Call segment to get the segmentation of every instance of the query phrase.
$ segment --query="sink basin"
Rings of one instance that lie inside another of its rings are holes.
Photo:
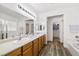
[[[19,43],[21,41],[19,40],[14,40],[13,43]]]
[[[17,39],[12,42],[14,43],[20,43],[26,41],[24,40],[28,40],[28,38],[24,37],[22,38],[20,39],[22,40]]]

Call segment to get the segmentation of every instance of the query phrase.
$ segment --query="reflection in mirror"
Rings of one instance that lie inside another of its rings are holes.
[[[17,25],[15,21],[14,22],[12,21],[7,21],[6,28],[6,38],[12,37],[16,36],[17,29]]]
[[[2,19],[0,19],[0,40],[4,39],[4,20]]]
[[[34,21],[31,19],[27,20],[26,21],[26,34],[33,34],[34,32]]]
[[[34,32],[34,21],[32,20],[25,20],[27,21],[23,20],[16,20],[18,21],[13,20],[9,20],[5,19],[7,20],[3,19],[0,19],[0,37],[1,41],[3,39],[12,39],[13,41],[13,38],[17,38],[16,37],[21,35],[24,34],[25,34],[25,28],[26,26],[26,34],[33,34]],[[27,25],[25,25],[25,24],[26,24]],[[24,26],[24,27],[23,28],[23,26]]]
[[[31,33],[34,33],[34,24],[31,24]]]
[[[29,25],[30,24],[26,23],[26,34],[30,33],[29,32]]]
[[[6,39],[10,38],[14,36],[16,36],[17,28],[16,22],[14,21],[7,20],[1,19],[0,20],[0,39]]]

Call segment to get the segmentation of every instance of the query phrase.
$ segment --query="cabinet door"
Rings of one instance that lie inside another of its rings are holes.
[[[39,41],[39,53],[41,51],[42,47],[42,41],[40,36]]]
[[[36,56],[38,55],[39,51],[39,40],[37,39],[33,41],[33,55]]]
[[[44,46],[44,39],[42,35],[41,37],[42,45],[42,49]]]
[[[45,35],[42,36],[42,42],[44,48],[45,45]]]
[[[23,49],[23,54],[22,52],[23,56],[32,56],[33,54],[32,43],[31,41],[30,43],[29,43],[25,45],[24,44],[22,51]]]
[[[46,35],[44,35],[44,44],[45,46],[46,36]]]
[[[23,51],[27,50],[28,48],[32,47],[32,42],[28,43],[23,46]]]
[[[21,54],[21,48],[19,48],[15,50],[5,55],[8,56],[20,56]]]
[[[32,51],[33,53],[32,48],[33,47],[29,47],[26,51],[23,52],[23,56],[32,56],[33,55]]]

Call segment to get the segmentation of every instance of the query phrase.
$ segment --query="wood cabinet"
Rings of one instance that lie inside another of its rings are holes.
[[[22,55],[25,56],[32,56],[33,54],[32,42],[29,43],[23,46],[22,51]]]
[[[41,36],[33,41],[26,44],[19,48],[18,48],[7,54],[5,55],[8,56],[35,56],[39,55],[40,52],[44,46],[45,42],[45,35],[44,35],[42,36]]]
[[[36,56],[39,54],[39,39],[38,38],[34,40],[33,43],[33,55]]]
[[[21,48],[17,48],[19,49],[16,49],[13,51],[5,55],[8,56],[20,56],[21,54]]]

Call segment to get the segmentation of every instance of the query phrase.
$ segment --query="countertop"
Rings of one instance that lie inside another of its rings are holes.
[[[0,56],[3,55],[4,55],[20,47],[30,42],[43,35],[44,35],[44,33],[40,33],[40,34],[29,35],[26,37],[22,37],[22,39],[20,40],[13,40],[5,42],[6,43],[1,43],[0,46]]]

